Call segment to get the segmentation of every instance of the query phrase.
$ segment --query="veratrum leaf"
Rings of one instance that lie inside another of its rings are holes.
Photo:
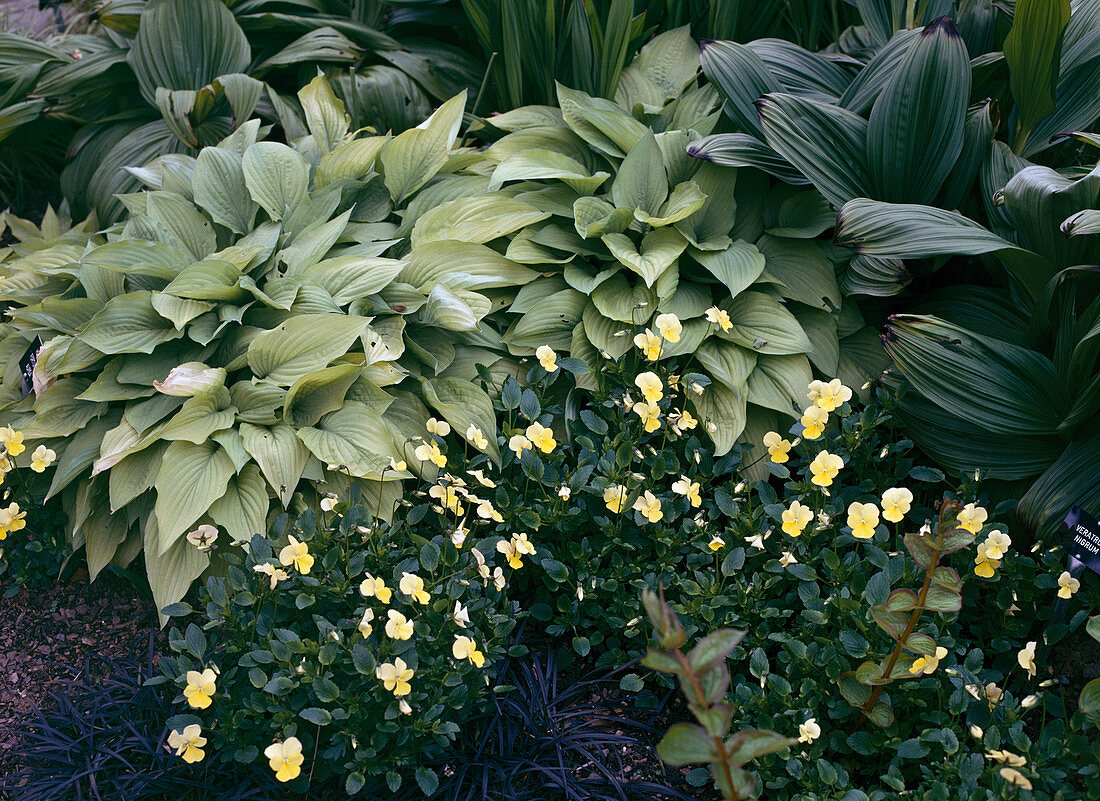
[[[1015,104],[1016,124],[1014,143],[1018,145],[1025,141],[1037,122],[1055,110],[1055,95],[1058,83],[1063,37],[1071,16],[1071,0],[1018,0],[1014,9],[1012,26],[1003,44],[1004,57],[1009,69],[1010,87]],[[1083,8],[1079,13],[1086,13]]]
[[[971,84],[971,70],[966,47],[950,19],[943,16],[925,28],[920,37],[906,52],[891,80],[882,90],[872,108],[867,129],[867,161],[878,199],[894,202],[929,203],[936,197],[944,181],[952,170],[963,145],[965,119]]]
[[[866,157],[867,123],[862,117],[836,106],[789,94],[768,94],[758,104],[762,130],[767,144],[801,172],[837,208],[853,198],[870,196],[871,183]]]
[[[760,139],[765,138],[758,121],[756,109],[757,100],[768,93],[781,92],[785,89],[760,57],[748,47],[731,41],[709,41],[702,44],[701,51],[701,61],[704,74],[715,85],[726,102],[725,111],[741,131]]]
[[[356,339],[367,329],[369,322],[367,318],[335,314],[305,314],[292,317],[274,329],[261,333],[254,338],[248,348],[248,363],[254,374],[278,384],[288,386],[303,376],[325,367],[336,358],[345,354]]]

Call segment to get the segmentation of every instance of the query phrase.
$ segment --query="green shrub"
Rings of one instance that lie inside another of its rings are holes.
[[[508,635],[516,622],[513,610],[491,578],[483,579],[471,547],[460,550],[443,537],[422,538],[405,523],[379,524],[374,508],[338,503],[331,512],[305,512],[276,539],[257,535],[248,542],[231,545],[220,538],[212,544],[224,551],[225,575],[207,579],[194,612],[182,602],[167,609],[173,616],[197,621],[170,633],[170,647],[178,656],[161,659],[162,670],[183,692],[177,699],[186,711],[169,720],[169,728],[182,733],[187,726],[199,725],[206,740],[204,757],[253,764],[276,742],[297,743],[306,763],[294,758],[277,778],[296,791],[337,778],[350,796],[384,779],[395,794],[412,775],[428,795],[439,780],[432,770],[418,766],[452,749],[461,724],[492,689],[495,663],[508,648]],[[215,685],[206,695],[194,691],[208,680]]]

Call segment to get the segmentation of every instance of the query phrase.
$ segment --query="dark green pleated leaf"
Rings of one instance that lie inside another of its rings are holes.
[[[939,205],[949,209],[956,209],[963,200],[970,197],[981,166],[987,157],[990,149],[995,128],[993,102],[988,99],[968,109],[964,128],[963,147],[953,168],[944,182],[943,191]]]
[[[894,315],[888,322],[884,336],[885,347],[899,370],[919,392],[943,409],[989,432],[1006,436],[1056,436],[1058,428],[1071,404],[1071,396],[1051,361],[1037,352],[979,335],[935,317],[912,315]]]
[[[895,32],[904,27],[905,21],[905,10],[906,0],[853,0],[868,31],[876,42],[880,45],[884,44],[893,36]]]
[[[726,41],[710,41],[702,43],[701,56],[702,69],[708,79],[718,90],[725,102],[725,111],[738,129],[764,139],[758,119],[755,102],[765,94],[783,91],[783,86],[761,58],[746,46]]]
[[[1070,19],[1071,9],[1070,0],[1016,0],[1012,26],[1003,44],[1003,50],[1009,70],[1011,91],[1015,104],[1016,126],[1013,138],[1018,152],[1037,122],[1050,114],[1054,110],[1064,32]]]
[[[922,33],[918,30],[903,30],[898,32],[875,55],[859,73],[840,97],[840,105],[858,114],[864,114],[870,109],[884,88],[891,80],[908,51]]]
[[[766,95],[759,103],[760,121],[767,144],[805,175],[826,198],[837,207],[854,198],[869,196],[870,181],[865,159],[867,123],[861,117],[839,107],[802,97],[780,93]]]
[[[852,80],[851,74],[843,70],[840,66],[816,53],[812,53],[793,43],[773,38],[767,38],[747,43],[746,47],[758,55],[788,92],[810,95],[818,99],[835,101],[848,87]]]
[[[1034,252],[1023,249],[989,231],[963,215],[937,208],[912,204],[893,204],[861,198],[848,203],[839,211],[835,237],[837,243],[865,255],[902,258],[924,258],[936,256],[973,255],[995,253],[1011,276],[1017,280],[1022,290],[1032,297],[1037,296],[1057,270],[1049,261]]]
[[[687,151],[690,156],[708,161],[721,166],[740,167],[755,167],[787,183],[794,184],[807,184],[808,180],[796,169],[763,142],[748,134],[740,133],[726,133],[707,136],[693,142],[688,146]]]
[[[1003,193],[1004,213],[1017,232],[1019,242],[1060,267],[1095,262],[1097,250],[1096,243],[1085,237],[1067,238],[1060,227],[1067,218],[1081,210],[1094,207],[1100,197],[1100,167],[1083,177],[1075,181],[1046,166],[1029,166],[1015,174],[1005,187]]]
[[[838,278],[838,284],[845,295],[855,295],[859,294],[880,297],[886,297],[899,294],[913,279],[901,259],[867,256],[858,253],[851,260],[847,268]]]
[[[1043,539],[1052,543],[1062,535],[1062,521],[1071,505],[1077,505],[1094,515],[1100,516],[1100,483],[1096,482],[1097,466],[1100,462],[1100,418],[1096,418],[1085,430],[1087,434],[1069,444],[1064,451],[1039,478],[1021,499],[1017,508],[1017,515]]]
[[[966,49],[951,20],[945,17],[926,27],[905,54],[891,80],[884,88],[872,107],[867,130],[867,163],[872,177],[875,197],[892,202],[930,203],[934,199],[962,149],[964,126],[971,85],[970,63]]]

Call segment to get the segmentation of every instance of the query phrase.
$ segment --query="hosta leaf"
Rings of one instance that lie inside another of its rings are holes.
[[[632,209],[617,209],[609,203],[601,199],[592,197],[582,197],[575,202],[573,208],[575,229],[582,238],[587,239],[609,233],[620,233],[626,230],[633,220]]]
[[[413,249],[406,258],[407,264],[398,276],[397,280],[427,292],[437,283],[444,283],[452,289],[485,289],[514,286],[525,284],[538,276],[535,271],[511,261],[488,247],[478,244],[447,241],[443,242],[429,242]]]
[[[819,244],[814,240],[782,238],[766,235],[757,241],[757,246],[766,259],[766,276],[779,282],[781,295],[812,307],[833,311],[839,310],[842,298],[836,280],[833,265],[825,256]]]
[[[806,388],[812,379],[812,372],[806,355],[798,354],[789,356],[760,356],[753,371],[748,378],[748,399],[751,403],[778,411],[790,416],[797,416],[805,405],[806,397]]]
[[[776,355],[787,355],[807,352],[811,346],[809,341],[797,320],[790,312],[773,299],[759,292],[744,292],[723,305],[728,311],[734,325],[729,332],[717,331],[716,335],[734,342],[759,354]]]
[[[481,197],[460,199],[443,203],[431,209],[417,219],[411,235],[411,243],[414,248],[425,243],[446,240],[482,244],[549,218],[549,212],[543,212],[528,204],[500,194],[492,194]]]
[[[587,195],[597,190],[609,178],[609,173],[600,171],[593,174],[580,162],[568,155],[553,150],[534,148],[510,154],[499,163],[490,178],[489,189],[494,190],[499,188],[508,181],[560,180],[579,193]]]
[[[105,354],[130,353],[151,353],[160,344],[180,337],[183,333],[176,329],[171,322],[157,313],[152,304],[152,294],[149,290],[130,293],[113,298],[88,323],[77,336],[81,341]]]
[[[746,424],[746,392],[737,393],[720,383],[714,383],[705,388],[702,395],[692,397],[692,402],[699,418],[714,442],[716,456],[724,455],[731,450],[744,429]]]
[[[259,465],[264,476],[285,508],[289,503],[301,477],[309,452],[291,425],[279,424],[268,428],[242,422],[240,431],[245,449]]]
[[[638,221],[655,227],[670,225],[685,219],[700,209],[704,204],[706,197],[695,182],[687,181],[676,186],[666,202],[662,204],[656,215],[652,216],[636,208],[634,215]]]
[[[766,260],[755,245],[739,240],[726,249],[718,251],[705,251],[693,249],[688,253],[721,282],[728,290],[731,297],[735,297],[758,279],[765,268]]]
[[[378,153],[390,138],[388,135],[361,138],[344,142],[323,156],[315,171],[314,180],[317,189],[342,180],[357,180],[367,175],[375,164]]]
[[[422,187],[444,166],[457,135],[466,101],[466,91],[443,103],[430,118],[416,128],[403,132],[386,143],[380,151],[379,160],[383,169],[385,183],[393,200],[398,203]]]
[[[285,145],[273,142],[258,142],[247,149],[241,161],[245,182],[251,196],[268,214],[272,220],[281,220],[301,204],[307,197],[309,166],[304,157]]]
[[[495,461],[499,463],[500,456],[495,434],[497,427],[496,419],[491,399],[480,387],[473,383],[454,378],[437,378],[429,381],[423,381],[421,385],[428,403],[440,413],[454,429],[464,437],[470,426],[478,427],[490,442],[485,452]]]
[[[207,259],[193,264],[184,270],[164,288],[163,293],[193,300],[220,301],[242,301],[248,296],[236,285],[241,276],[237,267],[229,262],[213,259]]]
[[[614,320],[635,325],[648,320],[652,315],[657,303],[657,294],[639,283],[633,286],[621,272],[603,281],[591,291],[591,299],[601,314]]]
[[[171,322],[177,330],[183,330],[186,324],[200,315],[215,308],[216,303],[182,298],[160,292],[154,292],[151,296],[151,304],[158,314]]]
[[[316,144],[324,155],[335,149],[348,131],[349,123],[343,103],[336,97],[328,80],[323,75],[318,75],[297,93],[301,104],[307,126]]]
[[[421,313],[422,321],[427,325],[431,325],[454,331],[466,331],[474,329],[483,314],[488,311],[487,307],[476,312],[467,301],[467,296],[477,294],[466,292],[461,296],[443,284],[437,284],[430,292]]]
[[[603,153],[616,158],[623,158],[649,130],[612,101],[588,95],[584,92],[567,88],[559,83],[556,87],[559,107],[566,125],[592,146]]]
[[[340,409],[322,417],[316,426],[299,429],[298,436],[308,449],[325,465],[338,465],[340,470],[344,470],[356,477],[378,479],[397,455],[388,428],[379,411],[365,404],[349,400]]]
[[[286,396],[283,415],[285,421],[296,427],[313,426],[323,415],[340,408],[349,389],[363,370],[359,365],[349,364],[327,368],[310,373],[298,379],[291,387]]]
[[[225,493],[229,478],[236,474],[233,464],[226,452],[214,443],[196,444],[185,442],[173,442],[167,448],[155,485],[157,496],[155,512],[158,531],[157,554],[163,554],[209,509],[211,504]]]
[[[246,464],[239,474],[230,478],[225,493],[210,506],[209,515],[216,525],[224,528],[233,541],[250,541],[253,535],[266,531],[266,518],[269,507],[268,489],[260,470],[255,464]]]
[[[625,234],[604,234],[601,239],[618,261],[641,276],[645,281],[647,286],[652,287],[659,276],[675,262],[688,245],[687,241],[677,230],[670,228],[658,228],[650,231],[643,236],[640,246],[636,247],[633,241]]]
[[[634,347],[632,342],[633,330],[631,326],[611,320],[600,313],[593,303],[589,302],[583,307],[582,316],[584,332],[586,337],[595,348],[608,354],[611,359],[619,359]]]
[[[378,293],[390,285],[405,266],[406,262],[379,257],[367,257],[352,249],[337,256],[321,261],[305,269],[299,277],[314,281],[321,285],[339,305],[345,306],[355,300]]]
[[[159,610],[182,599],[194,580],[200,576],[209,564],[209,555],[199,550],[184,539],[179,539],[163,552],[158,551],[160,538],[155,517],[150,515],[144,522],[143,530],[144,554],[147,575],[154,602]],[[165,623],[168,619],[161,615],[161,624]]]
[[[757,355],[735,344],[711,336],[696,350],[696,356],[711,378],[721,383],[738,395],[742,394],[744,388],[757,363]]]
[[[652,132],[648,130],[631,149],[621,164],[611,188],[611,198],[616,207],[638,210],[647,215],[655,215],[668,196],[668,182],[660,150]]]
[[[195,260],[204,259],[216,250],[216,234],[209,220],[194,207],[190,201],[168,192],[150,192],[146,194],[148,216],[157,222],[168,235],[169,243],[177,245]]]
[[[580,320],[586,305],[585,295],[572,289],[566,289],[549,296],[538,302],[517,321],[506,337],[509,343],[521,347],[536,348],[546,343],[556,349],[566,350],[570,346],[573,328]]]
[[[167,441],[182,440],[197,444],[204,444],[214,432],[230,427],[235,422],[237,408],[231,406],[230,394],[223,386],[216,390],[196,395],[187,399],[179,410],[161,431],[160,437]]]
[[[370,321],[366,318],[336,314],[302,314],[290,318],[276,328],[257,335],[248,347],[248,364],[256,376],[283,385],[288,385],[305,375],[325,367],[336,358],[343,355],[368,327]]]

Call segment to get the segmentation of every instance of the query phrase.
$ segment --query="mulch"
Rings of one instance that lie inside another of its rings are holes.
[[[86,571],[80,568],[68,582],[37,589],[24,589],[10,598],[0,598],[0,775],[13,768],[12,754],[27,721],[33,717],[34,711],[52,703],[50,693],[65,679],[95,680],[97,676],[106,676],[111,658],[147,661],[152,658],[153,649],[164,641],[157,629],[155,611],[125,578],[105,573],[89,584]]]

